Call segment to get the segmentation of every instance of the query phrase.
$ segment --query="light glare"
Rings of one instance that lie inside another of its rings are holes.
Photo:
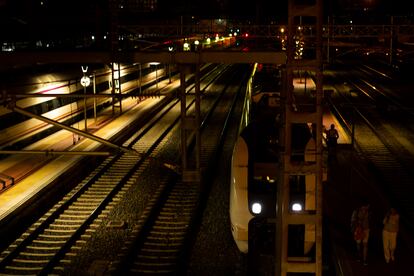
[[[260,214],[262,210],[262,208],[261,204],[256,202],[257,203],[253,203],[252,206],[252,212],[255,214]]]
[[[292,211],[298,212],[302,211],[302,205],[299,203],[293,203],[292,206]]]

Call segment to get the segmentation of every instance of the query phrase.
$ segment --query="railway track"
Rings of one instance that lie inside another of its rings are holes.
[[[414,152],[406,141],[410,141],[412,137],[412,132],[409,124],[404,125],[400,124],[412,116],[412,111],[404,106],[402,102],[393,96],[386,93],[377,87],[372,85],[357,83],[348,78],[348,83],[353,87],[353,91],[360,92],[357,103],[355,100],[351,101],[344,92],[340,97],[348,104],[337,104],[334,109],[342,115],[340,117],[345,119],[344,125],[347,126],[349,134],[355,136],[355,144],[360,155],[371,164],[379,178],[375,180],[380,184],[378,188],[387,195],[387,200],[396,206],[401,210],[402,220],[412,229],[414,229],[414,208],[411,197],[414,191],[412,184],[412,180],[414,176],[411,169],[414,165]],[[392,116],[377,106],[382,106],[383,100],[399,108],[397,115]],[[378,103],[378,97],[382,102]]]
[[[7,142],[0,147],[4,150],[10,148],[15,149],[15,147],[24,147],[28,143],[34,143],[38,140],[42,139],[45,135],[49,135],[60,129],[56,128],[41,122],[34,125],[30,121],[39,121],[35,119],[31,119],[26,122],[16,125],[16,131],[14,131],[14,127],[8,129],[5,136],[8,141],[13,141],[13,143]],[[59,115],[59,122],[66,124],[72,124],[72,127],[79,128],[79,120],[76,124],[75,118],[80,119],[83,126],[83,112],[78,110],[74,112],[66,110],[68,112]],[[54,158],[49,158],[42,163],[40,162],[33,166],[26,166],[31,169],[23,174],[21,173],[17,176],[12,177],[15,183],[19,182],[22,179],[48,162],[50,162]],[[116,117],[100,116],[103,118],[98,120],[96,128],[89,129],[91,133],[111,122]],[[144,84],[142,94],[141,92],[140,97],[156,96],[154,91],[144,92],[152,85],[154,85],[155,81],[150,79],[148,83]],[[211,64],[202,67],[201,74],[208,76],[214,67],[215,66]],[[137,87],[124,92],[133,95],[138,91]],[[10,184],[1,186],[0,192],[4,191],[11,186]],[[189,78],[188,82],[191,87],[193,87],[193,78]],[[74,133],[73,138],[73,144],[75,144],[80,137],[76,138]],[[66,150],[66,148],[61,149],[57,146],[52,148],[54,150]],[[123,108],[127,111],[131,106],[129,105]],[[23,132],[18,131],[23,128],[29,128]],[[0,134],[0,141],[3,141]]]
[[[391,133],[384,124],[384,122],[376,120],[372,116],[369,118],[364,118],[365,123],[358,123],[355,131],[356,141],[360,151],[363,155],[374,167],[378,173],[382,188],[386,193],[390,201],[401,210],[402,220],[414,230],[414,208],[411,197],[414,192],[412,185],[412,180],[414,176],[411,169],[414,165],[414,158],[413,154],[407,151],[399,142],[396,137],[396,133]]]
[[[130,237],[129,246],[120,256],[120,261],[113,264],[111,271],[115,274],[123,275],[128,274],[165,274],[170,275],[176,273],[182,269],[182,263],[185,257],[185,248],[194,225],[193,221],[196,219],[203,197],[208,185],[204,182],[198,183],[184,183],[178,179],[176,183],[162,191],[163,196],[158,197],[157,202],[158,209],[152,209],[153,213],[148,217],[145,224],[140,229],[136,229],[135,234]],[[227,86],[220,91],[220,95],[214,99],[203,99],[210,102],[205,104],[211,108],[205,111],[204,119],[202,123],[202,143],[201,167],[206,168],[204,175],[208,174],[208,169],[214,161],[214,157],[220,145],[223,134],[227,126],[227,121],[240,90],[240,86],[231,87]],[[233,79],[238,78],[237,82],[240,82],[240,72],[233,72],[232,76],[225,79]]]
[[[123,154],[109,158],[94,171],[94,173],[77,186],[74,191],[57,204],[15,242],[2,254],[1,269],[3,274],[49,274],[68,251],[69,256],[75,252],[77,247],[88,238],[87,230],[94,221],[113,201],[117,201],[122,194],[122,189],[126,189],[135,177],[134,172],[143,165],[145,159],[159,142],[155,135],[146,134],[141,137],[139,141],[131,147],[138,150],[147,149],[145,156]],[[162,133],[167,130],[161,128],[161,124],[157,124],[157,133]]]
[[[28,274],[45,275],[51,273],[60,274],[82,248],[95,230],[97,225],[123,197],[128,189],[134,184],[142,173],[149,165],[152,155],[155,155],[158,149],[165,141],[165,137],[179,120],[179,108],[178,101],[174,100],[167,105],[160,114],[152,118],[142,130],[128,140],[124,145],[144,154],[134,155],[124,153],[108,158],[90,175],[81,182],[67,195],[44,215],[4,251],[0,255],[0,274],[21,275]],[[206,76],[206,87],[210,85],[222,71],[218,70]]]

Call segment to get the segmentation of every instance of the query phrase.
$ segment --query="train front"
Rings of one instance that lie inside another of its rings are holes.
[[[278,148],[279,132],[279,117],[277,111],[273,111],[265,116],[254,116],[251,121],[241,132],[236,142],[233,153],[231,179],[230,206],[230,213],[231,225],[233,237],[240,251],[246,253],[259,249],[261,252],[270,250],[274,251],[275,224],[276,214],[276,194],[278,179],[278,175],[280,170],[278,166],[279,154]],[[274,95],[266,95],[259,101],[269,102]]]

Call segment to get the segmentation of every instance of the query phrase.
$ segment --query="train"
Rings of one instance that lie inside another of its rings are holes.
[[[281,163],[284,157],[283,147],[280,142],[282,137],[283,116],[281,107],[279,87],[270,88],[266,85],[259,85],[254,81],[267,79],[254,70],[251,95],[248,94],[244,110],[249,113],[242,116],[242,122],[233,150],[231,164],[229,212],[232,236],[239,252],[246,254],[257,269],[274,269],[274,262],[276,245],[277,199],[278,186],[284,177]],[[292,149],[291,162],[315,162],[315,129],[312,124],[304,123],[296,123],[291,125],[292,135]],[[289,176],[290,192],[289,208],[294,212],[298,208],[306,212],[315,208],[315,199],[308,195],[315,185],[315,177],[311,175],[301,175]],[[312,225],[297,225],[289,228],[289,237],[293,237],[289,244],[289,254],[295,256],[310,255],[315,244],[314,229]],[[275,74],[274,69],[266,73],[277,84],[276,78],[281,74]]]
[[[247,125],[242,129],[235,143],[233,150],[231,169],[230,196],[230,211],[231,231],[235,242],[240,252],[247,253],[249,246],[249,237],[252,233],[249,230],[253,224],[257,223],[264,220],[276,218],[276,209],[277,179],[279,179],[279,158],[280,154],[278,145],[280,125],[279,125],[280,117],[278,113],[273,116],[259,116],[255,118],[251,118]],[[258,101],[257,106],[262,111],[267,110],[270,114],[272,109],[268,104],[270,102],[277,102],[276,95],[262,95]],[[266,105],[266,109],[262,109],[263,105]]]
[[[229,212],[232,236],[239,251],[248,254],[249,244],[253,231],[249,231],[255,223],[269,219],[276,219],[276,207],[277,181],[280,171],[278,167],[280,154],[279,149],[280,123],[281,119],[280,98],[280,69],[262,64],[255,64],[252,69],[247,88],[238,137],[235,142],[231,162]],[[272,86],[262,85],[266,83],[277,84]]]

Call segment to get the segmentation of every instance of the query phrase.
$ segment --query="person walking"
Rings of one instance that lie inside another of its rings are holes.
[[[399,215],[396,209],[394,208],[390,208],[390,209],[386,214],[383,220],[384,227],[383,228],[383,240],[384,256],[386,263],[388,263],[395,260],[394,252],[396,248],[397,236],[399,229]]]
[[[369,203],[365,202],[362,205],[353,211],[351,219],[351,228],[353,235],[354,241],[356,242],[357,256],[358,261],[362,260],[364,265],[368,265],[367,264],[368,243],[370,231],[370,212],[369,207],[370,207]]]

